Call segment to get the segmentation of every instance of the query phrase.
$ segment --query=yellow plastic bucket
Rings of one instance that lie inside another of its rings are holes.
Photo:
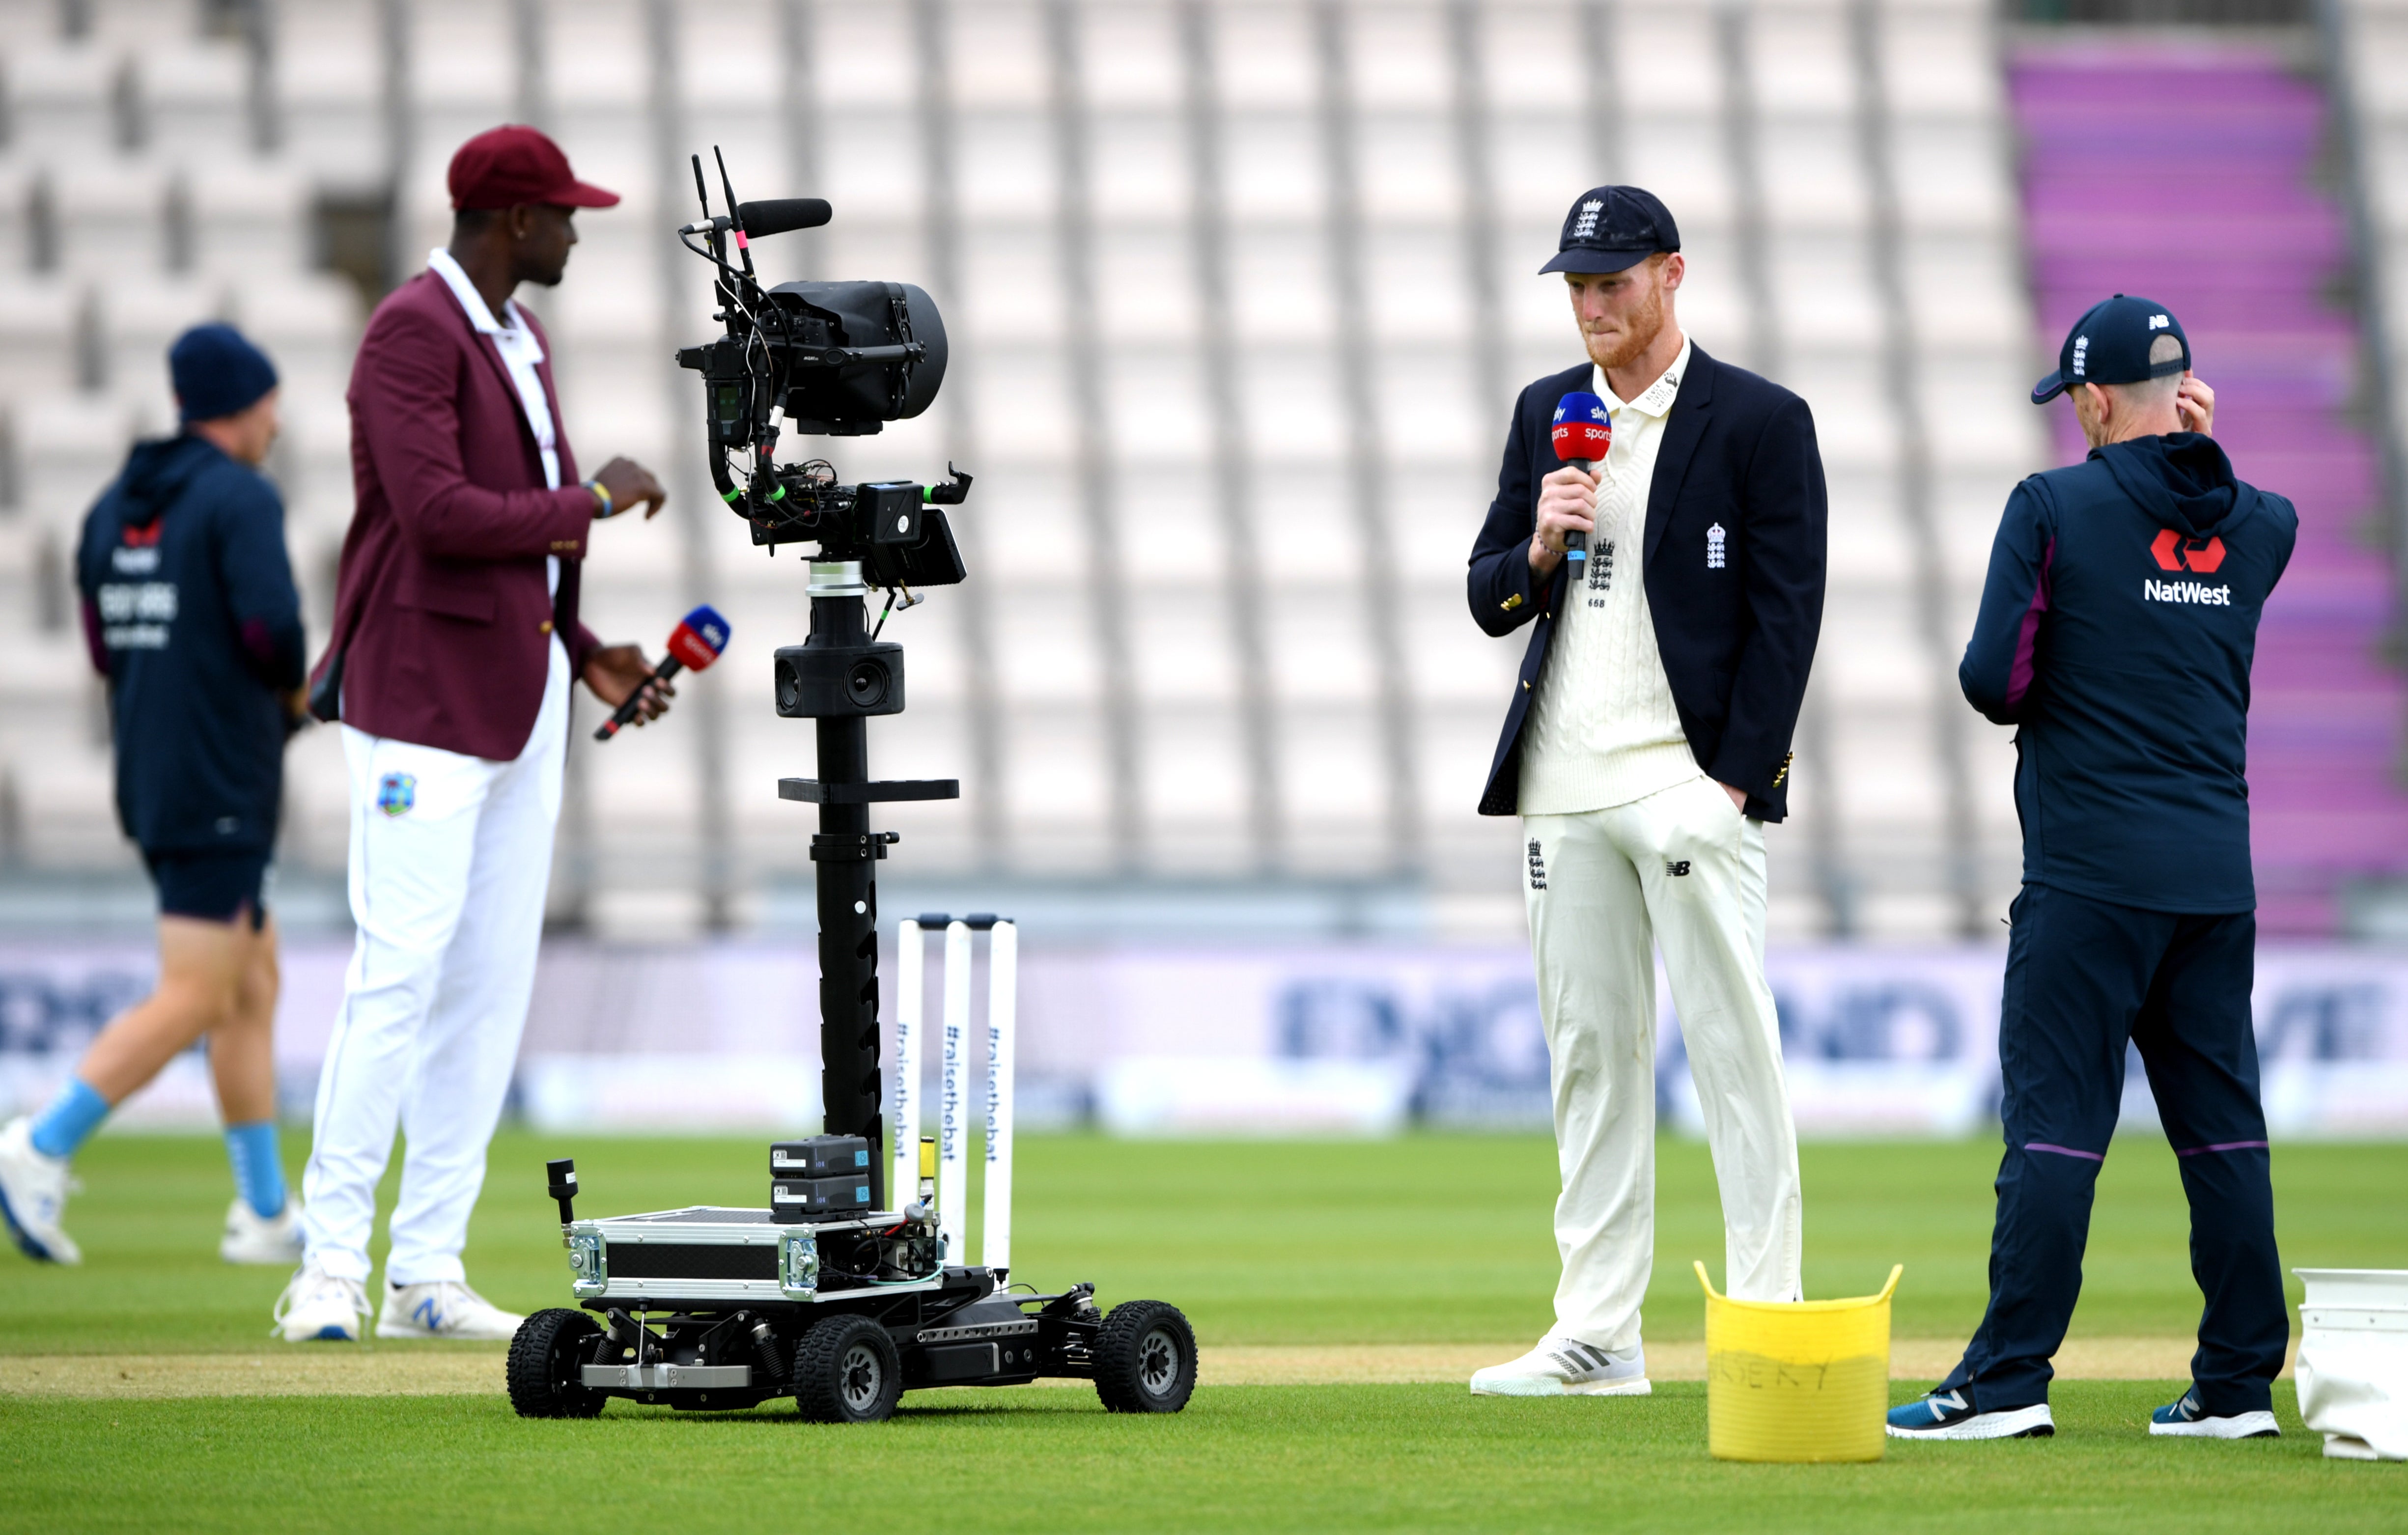
[[[1889,1376],[1890,1301],[1903,1269],[1896,1265],[1878,1295],[1847,1299],[1781,1303],[1737,1300],[1716,1293],[1700,1261],[1694,1266],[1705,1296],[1710,1453],[1714,1458],[1764,1462],[1839,1462],[1877,1460],[1884,1455]]]

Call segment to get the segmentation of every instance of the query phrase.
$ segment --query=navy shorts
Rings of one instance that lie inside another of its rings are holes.
[[[272,854],[265,851],[226,850],[145,852],[144,857],[158,891],[161,914],[221,923],[233,923],[246,916],[253,932],[263,929],[265,918],[265,883]]]

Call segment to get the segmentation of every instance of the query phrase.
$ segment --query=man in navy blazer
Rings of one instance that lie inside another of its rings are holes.
[[[509,297],[521,281],[557,284],[575,239],[574,210],[614,206],[617,196],[577,180],[559,147],[532,128],[509,126],[469,139],[449,167],[456,220],[450,244],[377,308],[357,353],[350,394],[356,501],[341,558],[330,646],[312,676],[311,711],[341,723],[351,784],[351,899],[358,937],[318,1092],[312,1148],[305,1174],[304,1262],[275,1310],[288,1341],[356,1339],[366,1298],[375,1195],[398,1125],[408,1143],[376,1328],[380,1338],[509,1338],[521,1319],[487,1303],[466,1285],[460,1255],[531,998],[567,743],[572,678],[614,708],[647,683],[651,667],[637,645],[605,646],[578,620],[581,563],[595,522],[641,503],[652,514],[665,497],[652,475],[623,457],[580,483],[561,416],[543,328]],[[665,686],[647,696],[648,717],[664,708]]]
[[[1810,410],[1795,394],[1706,354],[1683,334],[1673,311],[1686,266],[1671,214],[1640,188],[1604,186],[1576,199],[1546,272],[1562,272],[1590,361],[1529,385],[1516,404],[1495,497],[1470,557],[1467,590],[1473,619],[1491,636],[1533,626],[1479,810],[1524,819],[1523,870],[1551,1073],[1562,1184],[1555,1223],[1563,1265],[1555,1326],[1527,1356],[1473,1375],[1474,1393],[1526,1396],[1646,1394],[1639,1311],[1652,1264],[1656,946],[1661,946],[1722,1189],[1728,1293],[1742,1299],[1799,1298],[1801,1197],[1773,1002],[1763,975],[1766,875],[1762,824],[1784,818],[1791,742],[1819,628],[1825,575],[1827,494]],[[1551,427],[1568,395],[1579,417],[1610,416],[1612,446],[1594,469],[1558,462]]]

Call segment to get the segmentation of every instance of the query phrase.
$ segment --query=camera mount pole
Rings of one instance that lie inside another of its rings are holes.
[[[820,830],[811,842],[817,897],[824,1098],[826,1134],[862,1136],[869,1141],[872,1208],[886,1209],[879,1038],[878,925],[874,867],[895,837],[870,831],[866,719],[858,714],[815,718]],[[812,563],[810,585],[810,630],[804,648],[857,651],[866,644],[861,568],[857,562]]]

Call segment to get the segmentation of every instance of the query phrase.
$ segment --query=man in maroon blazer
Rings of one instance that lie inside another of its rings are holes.
[[[558,284],[575,239],[573,212],[615,205],[616,195],[577,180],[558,146],[533,129],[509,125],[469,139],[449,167],[456,220],[450,245],[378,306],[358,351],[350,391],[356,508],[342,552],[330,647],[313,674],[312,711],[341,722],[352,791],[349,883],[358,938],[318,1091],[314,1142],[303,1183],[305,1258],[275,1313],[286,1339],[355,1339],[366,1313],[374,1197],[398,1124],[408,1146],[377,1327],[379,1337],[508,1338],[520,1322],[467,1287],[460,1256],[531,997],[566,748],[572,677],[612,708],[646,687],[646,718],[666,706],[638,645],[603,646],[578,620],[581,562],[595,523],[641,503],[652,516],[665,495],[650,472],[622,457],[580,483],[560,415],[544,330],[509,298],[519,283]]]

